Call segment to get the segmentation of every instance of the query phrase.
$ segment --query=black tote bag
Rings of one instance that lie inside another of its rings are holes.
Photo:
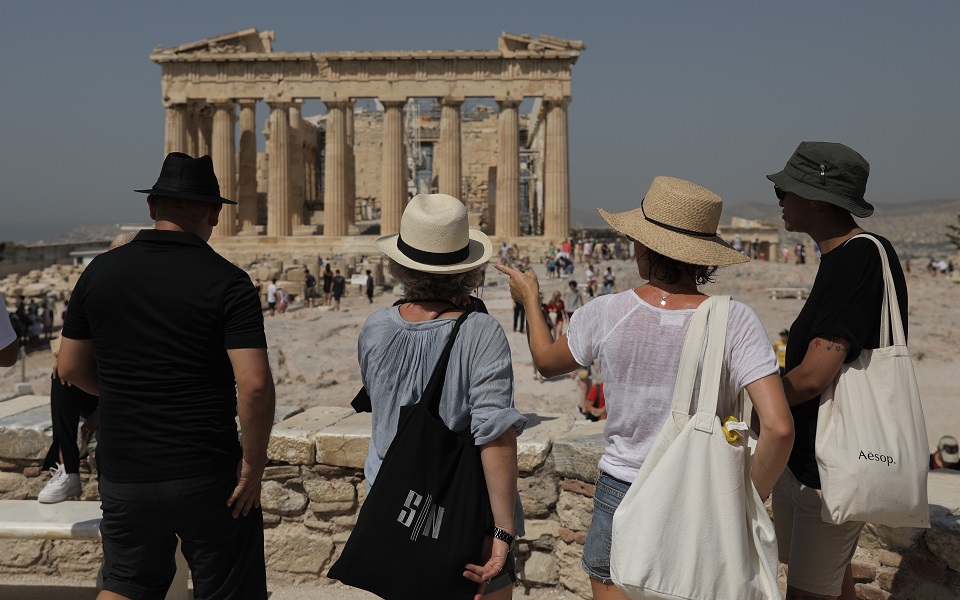
[[[478,585],[462,577],[467,563],[481,564],[483,539],[493,525],[488,493],[480,459],[480,450],[469,431],[458,434],[447,428],[439,417],[439,405],[451,349],[468,311],[457,319],[439,361],[419,402],[400,408],[397,432],[386,454],[374,484],[361,509],[356,525],[336,563],[331,568],[327,576],[351,586],[367,590],[389,600],[451,600],[472,598]]]

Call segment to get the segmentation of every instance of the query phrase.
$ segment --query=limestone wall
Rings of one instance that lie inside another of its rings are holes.
[[[325,574],[339,554],[350,533],[365,496],[363,464],[369,442],[370,414],[355,414],[350,408],[316,407],[286,418],[286,412],[275,426],[269,446],[270,465],[264,474],[263,499],[268,576],[288,582],[326,584]],[[579,421],[565,414],[530,415],[530,426],[519,439],[520,490],[526,522],[526,534],[518,543],[518,573],[523,587],[564,587],[567,598],[590,598],[589,580],[578,565],[591,519],[596,465],[604,444],[601,425]],[[945,600],[960,597],[960,473],[931,473],[930,497],[933,528],[929,530],[893,529],[869,525],[861,538],[853,566],[860,599],[909,598],[915,600]],[[99,545],[89,542],[0,540],[0,573],[42,573],[54,576],[94,578],[99,561]],[[44,483],[33,460],[0,456],[0,498],[34,499]],[[95,482],[86,473],[83,499],[97,499]],[[0,439],[9,434],[0,417]]]
[[[52,264],[48,263],[39,268],[30,270],[24,274],[11,273],[0,279],[0,291],[8,304],[8,310],[12,310],[16,299],[23,294],[27,299],[39,299],[51,294],[59,301],[68,298],[79,277],[83,270],[82,266],[67,264]]]
[[[96,241],[24,245],[8,244],[6,248],[0,250],[2,257],[0,264],[0,277],[15,275],[23,275],[35,270],[44,269],[50,265],[69,266],[73,264],[74,260],[70,253],[80,251],[103,250],[109,245],[110,240],[98,240]]]

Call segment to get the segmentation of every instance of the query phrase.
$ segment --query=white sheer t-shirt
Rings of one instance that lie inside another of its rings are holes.
[[[598,297],[577,310],[571,318],[567,334],[570,351],[579,364],[588,365],[599,360],[608,415],[604,428],[607,445],[599,463],[600,470],[623,481],[632,482],[668,416],[683,343],[695,309],[670,310],[648,304],[632,290]],[[721,419],[731,415],[738,395],[746,385],[778,371],[776,356],[759,319],[749,306],[732,300],[729,314],[718,408]]]

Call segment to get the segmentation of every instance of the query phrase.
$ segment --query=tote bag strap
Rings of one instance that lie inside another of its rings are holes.
[[[886,250],[880,241],[872,235],[866,234],[859,234],[850,238],[845,244],[855,238],[864,238],[873,241],[877,247],[881,258],[884,280],[884,293],[881,313],[880,336],[880,346],[884,347],[890,345],[890,328],[892,324],[893,345],[902,346],[906,345],[906,339],[899,304]]]
[[[695,426],[698,430],[711,433],[715,424],[721,374],[723,362],[726,332],[730,300],[729,296],[710,297],[700,305],[695,313],[685,338],[673,396],[672,411],[691,415],[694,384],[697,380],[697,373],[700,369],[700,383]]]
[[[448,364],[452,349],[462,325],[470,313],[473,312],[473,308],[468,306],[456,320],[436,366],[418,404],[422,404],[427,401],[426,407],[434,418],[439,419],[439,406]]]
[[[679,413],[690,415],[694,385],[696,381],[703,350],[703,343],[707,332],[708,316],[710,306],[713,302],[713,298],[707,298],[696,310],[687,331],[682,349],[675,385],[671,411]]]

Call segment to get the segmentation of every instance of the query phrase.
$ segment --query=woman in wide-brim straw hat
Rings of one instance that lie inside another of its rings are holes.
[[[373,313],[364,324],[358,339],[359,362],[363,382],[371,398],[373,430],[365,467],[368,492],[396,433],[400,406],[418,403],[457,318],[471,302],[471,292],[483,284],[484,268],[492,254],[492,244],[484,233],[469,228],[467,210],[461,201],[444,193],[415,195],[403,212],[399,233],[379,238],[375,244],[390,260],[387,271],[405,287],[401,303]],[[513,405],[513,372],[509,344],[500,323],[483,311],[470,311],[452,348],[439,409],[444,425],[456,432],[471,431],[480,450],[495,525],[506,535],[485,542],[490,551],[485,564],[469,565],[463,574],[488,598],[510,598],[516,577],[511,538],[523,535],[523,514],[517,491],[517,438],[527,421]],[[430,580],[415,583],[430,587]]]
[[[601,474],[596,487],[593,517],[584,548],[582,567],[590,575],[594,598],[626,598],[612,583],[609,568],[610,543],[613,513],[632,482],[669,413],[684,339],[695,310],[707,297],[697,287],[711,281],[717,268],[750,260],[716,235],[723,203],[717,195],[691,181],[657,176],[637,209],[616,214],[597,209],[606,221],[633,242],[639,275],[648,282],[639,287],[593,299],[573,314],[566,333],[555,341],[535,311],[528,311],[529,343],[533,359],[542,376],[553,377],[599,360],[603,367],[608,417],[604,429],[607,445],[599,464]],[[730,309],[718,411],[729,416],[739,392],[746,387],[760,417],[761,433],[752,472],[753,483],[762,497],[767,497],[787,461],[793,437],[792,421],[779,377],[777,360],[761,323],[749,306],[733,301]],[[529,307],[537,301],[539,285],[534,273],[496,267],[510,276],[511,295]]]

